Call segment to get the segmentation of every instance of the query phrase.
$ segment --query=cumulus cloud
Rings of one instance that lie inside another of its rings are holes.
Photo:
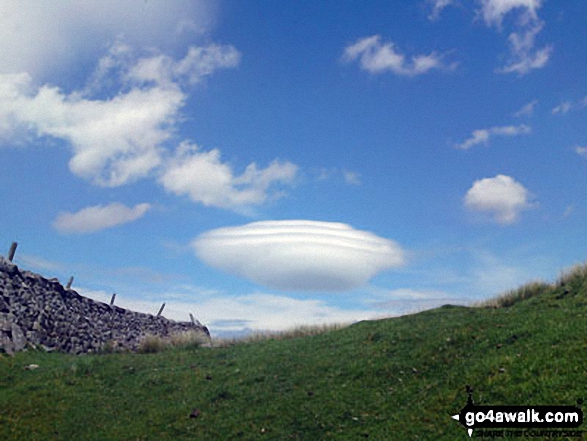
[[[346,47],[342,59],[346,62],[351,62],[358,59],[361,69],[365,70],[372,74],[377,74],[385,72],[391,72],[398,75],[410,76],[414,76],[426,73],[433,69],[445,70],[454,68],[454,65],[448,66],[443,60],[443,56],[433,52],[427,55],[417,55],[413,56],[408,59],[404,54],[400,53],[394,43],[382,43],[380,35],[375,35],[360,39],[355,43]]]
[[[200,235],[192,243],[198,257],[211,266],[271,288],[287,290],[343,291],[362,286],[378,272],[402,265],[405,261],[405,253],[397,243],[391,240],[379,237],[369,232],[354,229],[347,224],[299,220],[253,222],[243,226],[216,229]]]
[[[159,180],[166,190],[177,195],[188,195],[193,201],[209,206],[232,208],[263,203],[267,200],[270,187],[277,183],[285,184],[293,182],[297,172],[297,166],[289,162],[283,162],[275,161],[265,168],[260,168],[254,163],[250,164],[241,175],[236,177],[230,165],[221,161],[219,150],[201,151],[195,145],[185,142],[179,147],[176,155],[167,165]]]
[[[239,54],[233,47],[210,45],[202,48],[191,48],[185,58],[176,62],[165,56],[141,58],[133,62],[127,59],[127,50],[117,46],[100,62],[97,75],[102,77],[113,67],[119,70],[124,78],[118,93],[111,98],[97,99],[88,98],[81,92],[65,93],[57,87],[45,85],[38,88],[33,85],[32,78],[27,73],[0,75],[0,135],[6,138],[23,126],[38,136],[50,136],[68,141],[74,153],[68,167],[74,174],[101,186],[110,187],[120,186],[146,176],[162,163],[162,144],[171,137],[186,96],[179,84],[180,77],[185,77],[193,82],[219,68],[234,67],[238,62]]]
[[[215,2],[194,0],[178,0],[171,2],[163,0],[129,0],[122,2],[115,0],[86,1],[64,0],[57,2],[41,2],[33,0],[3,0],[0,4],[0,73],[28,73],[36,79],[56,81],[60,76],[69,72],[69,67],[75,59],[77,64],[91,62],[95,55],[121,35],[133,46],[164,48],[168,50],[182,46],[212,26],[216,13]]]
[[[473,185],[467,192],[464,199],[465,206],[472,211],[485,212],[490,214],[495,221],[501,224],[510,224],[518,220],[520,213],[524,210],[533,207],[529,200],[531,196],[529,191],[521,184],[508,176],[502,175],[498,175],[492,178],[487,178],[475,181]]]
[[[513,116],[517,118],[522,117],[528,117],[532,116],[533,113],[535,108],[538,103],[538,100],[533,100],[519,109],[519,110],[514,113]]]
[[[94,232],[134,221],[140,218],[151,208],[150,204],[145,203],[139,204],[132,208],[126,206],[120,203],[112,203],[104,206],[100,205],[87,207],[75,213],[63,212],[59,213],[53,224],[54,228],[63,233],[76,233],[81,234]]]
[[[516,126],[501,126],[484,129],[474,130],[469,138],[463,142],[454,146],[459,149],[467,150],[476,145],[481,144],[488,144],[491,137],[494,136],[515,136],[523,134],[527,134],[531,132],[531,128],[524,124]]]
[[[183,93],[177,88],[165,88],[135,89],[106,100],[92,100],[83,98],[77,93],[66,95],[56,87],[46,85],[36,90],[31,86],[31,78],[26,74],[6,76],[0,76],[0,80],[11,89],[8,94],[0,92],[0,119],[5,123],[0,126],[6,131],[14,131],[16,126],[26,126],[39,137],[50,136],[68,141],[73,151],[73,156],[69,164],[70,170],[76,175],[86,179],[97,185],[115,187],[145,176],[161,162],[159,145],[171,136],[168,126],[174,123],[184,99]]]

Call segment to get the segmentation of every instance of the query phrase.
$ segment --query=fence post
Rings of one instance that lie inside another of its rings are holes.
[[[158,318],[161,314],[165,306],[165,303],[163,303],[158,313],[157,312],[157,316]]]
[[[12,262],[18,244],[16,243],[18,242],[13,242],[10,248],[8,256],[8,261]]]
[[[113,293],[112,297],[111,298],[110,305],[111,307],[114,303],[115,297],[116,297],[116,293]]]
[[[67,284],[66,289],[70,290],[69,289],[71,288],[74,278],[75,277],[71,276]]]

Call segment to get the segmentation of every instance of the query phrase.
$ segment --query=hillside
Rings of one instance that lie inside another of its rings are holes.
[[[472,386],[477,404],[538,405],[574,405],[587,394],[587,267],[579,267],[552,285],[533,285],[513,292],[503,307],[464,307],[446,306],[412,315],[378,321],[362,322],[343,329],[305,338],[286,340],[273,339],[221,348],[177,348],[153,354],[110,354],[77,356],[66,354],[29,352],[0,357],[0,440],[162,440],[296,440],[344,439],[407,440],[449,440],[468,439],[463,427],[450,418],[467,402],[466,385]],[[34,363],[38,369],[25,368]]]

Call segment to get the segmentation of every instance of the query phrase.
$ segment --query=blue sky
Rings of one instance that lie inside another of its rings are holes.
[[[587,200],[587,87],[585,81],[585,1],[449,0],[394,2],[131,1],[63,2],[3,1],[0,6],[0,236],[7,252],[12,241],[19,242],[15,263],[64,282],[74,274],[74,288],[84,295],[107,302],[115,291],[120,306],[153,313],[166,301],[165,317],[186,321],[190,311],[219,336],[255,330],[281,330],[295,325],[353,321],[402,314],[450,303],[470,304],[535,279],[554,281],[562,269],[585,260]]]

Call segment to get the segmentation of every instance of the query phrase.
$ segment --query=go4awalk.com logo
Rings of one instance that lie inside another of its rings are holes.
[[[475,405],[472,396],[473,390],[467,385],[468,399],[467,403],[458,414],[451,417],[463,425],[471,438],[475,429],[487,429],[486,432],[481,432],[480,436],[503,437],[527,437],[562,438],[582,436],[583,431],[578,429],[583,422],[583,412],[579,407],[573,406],[501,406]],[[578,400],[578,405],[582,404],[582,400]]]

